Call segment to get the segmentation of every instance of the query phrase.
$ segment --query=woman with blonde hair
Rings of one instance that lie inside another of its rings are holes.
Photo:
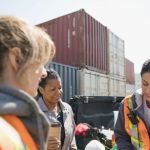
[[[44,66],[48,61],[52,59],[55,52],[55,48],[54,44],[48,35],[41,29],[18,17],[12,16],[0,16],[0,150],[45,150],[47,146],[47,139],[49,127],[48,121],[45,116],[40,109],[38,105],[33,97],[37,94],[38,85],[42,77],[45,77],[47,74]]]

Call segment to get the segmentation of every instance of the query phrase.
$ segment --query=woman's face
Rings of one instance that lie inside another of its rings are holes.
[[[41,89],[43,90],[41,91],[44,99],[46,102],[46,103],[51,104],[57,104],[57,103],[60,99],[62,95],[63,92],[62,89],[61,79],[60,78],[58,79],[53,79],[47,80],[47,83],[45,87]]]
[[[144,98],[145,99],[150,103],[150,74],[148,71],[146,74],[145,72],[142,76],[142,90]]]
[[[42,77],[46,77],[47,75],[46,69],[44,67],[45,62],[44,64],[39,64],[37,63],[35,64],[30,65],[27,69],[22,75],[20,79],[20,85],[21,89],[22,89],[28,93],[32,96],[36,96],[37,95],[37,91],[39,83],[40,82]]]

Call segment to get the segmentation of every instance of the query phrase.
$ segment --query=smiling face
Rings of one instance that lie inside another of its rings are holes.
[[[46,85],[44,87],[40,87],[40,89],[39,89],[42,95],[44,100],[47,105],[56,105],[62,96],[63,93],[61,79],[59,78],[57,79],[51,79],[47,80]]]
[[[144,98],[145,99],[150,103],[150,72],[147,72],[143,74],[142,77],[142,90]]]

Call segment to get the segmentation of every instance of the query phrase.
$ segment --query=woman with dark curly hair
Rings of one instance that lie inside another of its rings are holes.
[[[74,130],[75,132],[75,126],[73,114],[72,110],[69,104],[66,103],[61,100],[62,94],[63,93],[61,80],[60,77],[56,71],[52,70],[49,71],[47,71],[47,75],[44,79],[43,77],[41,81],[39,84],[39,97],[38,102],[40,106],[43,111],[47,116],[51,124],[52,123],[53,123],[54,118],[61,123],[61,136],[60,141],[50,136],[49,140],[48,149],[48,150],[52,150],[56,149],[60,142],[60,149],[65,150],[77,150],[75,139]]]

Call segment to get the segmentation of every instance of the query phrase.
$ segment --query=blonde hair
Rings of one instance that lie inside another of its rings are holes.
[[[36,62],[36,61],[40,63],[44,61],[48,61],[48,59],[52,59],[55,53],[55,46],[53,42],[46,32],[42,29],[38,27],[33,25],[19,17],[13,16],[0,16],[0,72],[2,72],[4,68],[4,63],[3,65],[4,58],[11,48],[15,48],[16,47],[20,49],[21,53],[18,59],[19,66],[19,70],[17,70],[22,72],[22,71],[27,68],[29,64]]]

